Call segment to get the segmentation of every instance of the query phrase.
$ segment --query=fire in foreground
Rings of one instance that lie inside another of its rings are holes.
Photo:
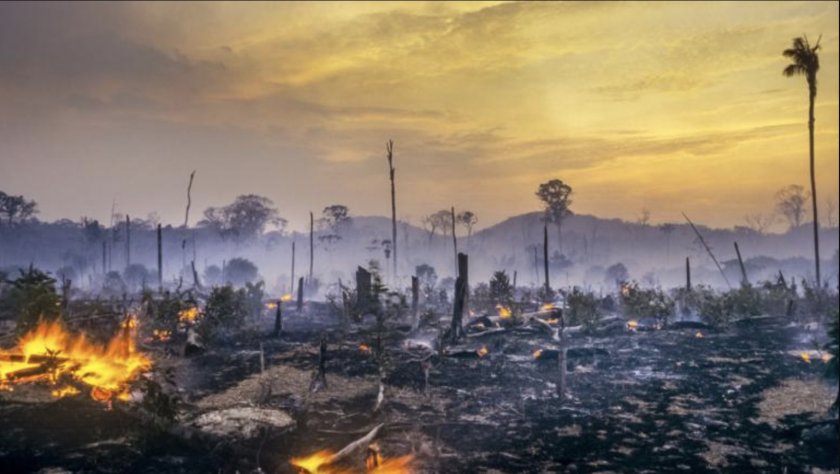
[[[84,334],[72,335],[58,322],[42,322],[33,330],[22,337],[15,348],[0,351],[0,389],[13,390],[14,385],[29,383],[46,383],[55,387],[51,394],[58,398],[80,394],[87,387],[91,397],[96,401],[109,402],[114,398],[125,400],[129,397],[128,384],[142,372],[150,370],[152,363],[144,354],[136,352],[134,339],[136,324],[124,324],[121,330],[105,345],[99,345],[89,342]]]
[[[331,465],[336,456],[332,451],[322,450],[305,457],[291,459],[290,463],[299,469],[299,474],[357,474],[357,470],[336,467]],[[387,474],[411,474],[410,464],[413,459],[412,454],[394,458],[382,458],[377,446],[371,445],[365,458],[366,473]]]

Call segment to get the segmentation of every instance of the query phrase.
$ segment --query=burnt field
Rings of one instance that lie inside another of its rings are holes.
[[[36,382],[0,394],[0,471],[7,472],[304,472],[289,462],[326,449],[334,453],[372,432],[372,436],[319,472],[363,472],[368,444],[375,440],[384,464],[377,472],[650,472],[677,471],[836,472],[838,465],[837,417],[827,412],[837,390],[822,378],[824,363],[811,341],[820,335],[784,318],[762,317],[738,320],[722,331],[694,322],[651,331],[628,331],[624,320],[607,318],[595,331],[567,334],[567,395],[558,397],[557,343],[537,325],[517,324],[495,331],[473,332],[462,343],[439,350],[433,331],[393,325],[379,347],[371,324],[339,324],[338,318],[316,311],[287,315],[283,334],[273,338],[269,319],[221,345],[189,358],[180,355],[182,340],[143,344],[155,367],[144,377],[159,382],[161,397],[146,390],[144,399],[103,403],[82,396],[52,400]],[[163,424],[154,410],[173,406],[173,421]],[[319,377],[320,339],[325,341],[324,375]],[[386,469],[393,459],[408,464],[403,468]]]

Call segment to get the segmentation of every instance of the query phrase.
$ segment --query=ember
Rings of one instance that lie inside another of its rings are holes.
[[[152,339],[162,342],[168,342],[171,338],[171,331],[165,330],[154,329],[152,333]]]
[[[556,307],[555,305],[551,303],[546,303],[548,304],[543,304],[541,307],[541,311],[551,311],[555,309]]]
[[[695,337],[698,338],[704,338],[704,336],[702,332],[698,331],[697,333],[696,331]]]
[[[194,324],[200,315],[198,307],[190,307],[179,312],[179,321],[183,324],[189,325]]]
[[[483,357],[489,354],[489,351],[487,347],[486,346],[482,346],[481,348],[476,351],[479,357]]]
[[[265,304],[265,308],[271,310],[276,309],[277,307],[277,303],[275,302],[269,302]]]
[[[412,472],[409,465],[413,459],[412,454],[390,459],[383,458],[377,444],[375,443],[368,448],[365,459],[366,472],[381,474],[408,474]],[[329,466],[335,459],[335,453],[328,450],[323,450],[302,458],[292,458],[289,463],[298,468],[298,474],[355,474],[354,470]]]
[[[288,293],[283,295],[282,295],[280,299],[281,301],[286,302],[291,301],[293,297],[292,294]]]
[[[137,323],[132,317],[123,324],[125,329],[111,339],[105,347],[90,343],[84,334],[74,336],[68,333],[59,322],[43,323],[21,338],[16,348],[0,352],[0,385],[35,382],[45,382],[54,385],[67,378],[91,387],[91,397],[96,401],[108,402],[114,398],[128,399],[128,383],[140,373],[150,369],[152,361],[144,355],[135,351],[133,329]],[[80,390],[74,386],[63,386],[52,391],[52,395],[59,398],[79,394]]]
[[[508,307],[502,305],[498,305],[496,306],[497,312],[499,317],[504,319],[509,318],[513,315],[511,311]]]
[[[543,350],[541,349],[536,349],[532,354],[534,359],[538,359],[541,357]]]
[[[360,344],[359,345],[359,351],[365,353],[369,353],[371,352],[371,348],[368,344],[362,343]]]
[[[811,359],[810,354],[806,352],[802,352],[800,355],[801,359],[807,363],[811,363]]]
[[[626,324],[627,329],[631,331],[635,331],[638,327],[638,321],[634,320],[629,320]]]

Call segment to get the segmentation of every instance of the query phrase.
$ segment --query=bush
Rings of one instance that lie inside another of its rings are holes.
[[[164,330],[174,333],[179,325],[179,313],[183,310],[197,306],[197,302],[190,296],[185,297],[178,293],[171,293],[166,290],[160,298],[155,299],[154,294],[151,290],[147,289],[141,293],[141,300],[145,313],[153,323],[153,329]]]
[[[227,281],[228,282],[236,286],[241,286],[248,282],[252,282],[257,279],[258,270],[255,264],[244,258],[237,257],[228,261],[224,271],[224,276]]]
[[[513,299],[513,288],[509,278],[505,271],[495,271],[489,283],[489,289],[490,303],[494,306],[496,305],[511,306]]]
[[[20,270],[20,275],[17,279],[4,281],[8,286],[5,290],[0,301],[3,314],[17,319],[17,331],[22,334],[36,327],[39,321],[52,321],[58,319],[61,315],[61,300],[55,289],[56,280],[45,273],[31,266],[27,271]]]
[[[660,289],[645,289],[639,288],[638,283],[634,282],[622,284],[620,296],[621,305],[625,314],[639,319],[648,318],[655,318],[660,325],[665,325],[673,314],[675,305],[674,301],[665,293]]]
[[[567,309],[567,314],[568,318],[566,322],[569,326],[583,325],[585,329],[592,329],[597,323],[600,318],[599,305],[598,301],[594,294],[588,292],[584,292],[577,287],[574,287],[571,292],[566,295]]]
[[[763,314],[765,306],[761,292],[750,285],[742,285],[739,289],[734,289],[718,294],[713,291],[709,286],[697,285],[689,291],[683,288],[677,289],[676,297],[682,303],[683,311],[687,313],[696,313],[703,321],[712,326],[721,327],[728,325],[734,318],[756,316]]]
[[[232,330],[240,328],[249,312],[246,292],[242,290],[235,290],[231,285],[217,287],[213,289],[208,299],[203,313],[197,325],[197,330],[202,340],[208,342],[221,337]]]

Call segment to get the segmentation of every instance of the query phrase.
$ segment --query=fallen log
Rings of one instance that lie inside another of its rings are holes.
[[[366,435],[350,443],[330,458],[330,460],[325,464],[332,464],[346,457],[362,447],[367,447],[376,436],[381,428],[385,425],[381,423],[368,432]]]

